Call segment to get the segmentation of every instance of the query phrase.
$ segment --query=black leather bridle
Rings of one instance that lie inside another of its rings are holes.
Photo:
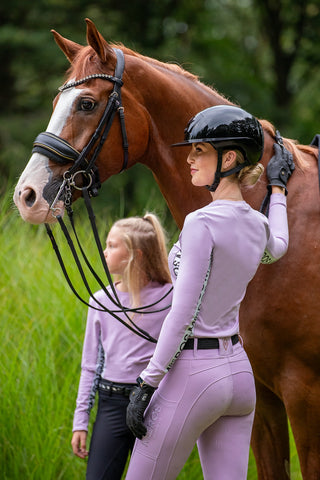
[[[114,82],[113,90],[109,96],[105,110],[95,131],[88,143],[80,153],[65,140],[49,132],[43,132],[38,135],[34,143],[32,153],[39,153],[45,155],[58,164],[65,165],[73,162],[72,166],[64,174],[62,183],[55,198],[50,206],[52,213],[57,219],[65,236],[83,282],[90,296],[94,299],[97,306],[90,304],[81,297],[74,286],[69,276],[51,228],[48,224],[45,224],[47,232],[65,277],[69,286],[78,299],[87,306],[99,311],[105,312],[119,321],[137,335],[151,342],[156,343],[156,339],[133,322],[132,314],[145,314],[168,309],[170,304],[156,311],[152,308],[169,294],[172,288],[161,298],[152,304],[143,307],[131,308],[124,307],[120,302],[107,265],[98,233],[90,198],[98,195],[98,191],[101,186],[97,167],[95,163],[111,127],[116,112],[119,112],[124,156],[121,172],[127,168],[128,162],[128,144],[124,118],[124,111],[121,98],[122,77],[125,63],[123,52],[118,49],[114,49],[117,59],[114,76],[105,74],[94,74],[73,82],[65,84],[58,89],[62,91],[75,87],[92,79],[99,78]],[[80,243],[75,227],[72,206],[72,187],[81,190],[87,210],[98,251],[113,295],[110,294],[90,263]],[[67,212],[78,248],[87,267],[104,292],[114,305],[115,309],[111,310],[98,300],[91,290],[74,243],[60,213],[60,209],[55,207],[56,203],[63,198]],[[84,186],[78,187],[75,179],[80,173],[83,177]],[[128,322],[124,322],[117,313],[123,313]],[[89,155],[93,151],[90,158]]]

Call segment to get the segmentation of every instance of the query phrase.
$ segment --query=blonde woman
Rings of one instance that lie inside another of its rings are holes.
[[[155,351],[147,367],[142,371],[130,396],[130,403],[127,410],[127,423],[138,439],[135,444],[126,480],[174,480],[197,442],[204,479],[246,480],[250,440],[255,408],[255,386],[251,365],[239,337],[239,309],[248,284],[253,277],[261,261],[269,263],[284,255],[288,246],[288,232],[286,202],[286,184],[294,167],[291,155],[279,144],[275,144],[275,154],[268,164],[267,173],[271,195],[269,219],[249,206],[243,199],[242,188],[244,184],[256,184],[264,168],[259,162],[263,151],[263,133],[260,123],[252,115],[238,107],[221,105],[209,108],[197,114],[186,127],[184,144],[192,148],[186,160],[190,167],[191,181],[195,187],[210,189],[212,202],[187,216],[178,242],[169,254],[169,263],[174,284],[172,307],[164,322]]]

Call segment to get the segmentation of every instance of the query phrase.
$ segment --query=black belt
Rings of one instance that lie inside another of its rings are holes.
[[[219,339],[217,338],[198,338],[197,341],[197,349],[218,349],[219,347]],[[184,347],[184,349],[194,349],[194,338],[189,338],[186,343]],[[239,338],[238,334],[236,334],[231,337],[232,346],[238,343],[239,342]]]
[[[135,385],[136,384],[122,384],[114,382],[109,381],[105,379],[100,379],[99,384],[99,389],[101,392],[105,392],[109,394],[110,395],[115,394],[122,395],[128,398],[130,394],[132,389]]]

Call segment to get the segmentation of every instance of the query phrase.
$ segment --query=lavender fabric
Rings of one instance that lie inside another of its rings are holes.
[[[271,258],[278,259],[287,251],[289,239],[286,209],[286,197],[281,194],[271,194],[269,219],[249,206],[245,201],[237,201],[217,200],[187,216],[178,242],[174,246],[168,258],[174,284],[174,293],[172,307],[164,322],[155,351],[147,367],[140,375],[150,386],[157,387],[165,374],[171,367],[182,349],[188,337],[229,337],[239,332],[239,309],[248,284],[253,277],[266,250]]]

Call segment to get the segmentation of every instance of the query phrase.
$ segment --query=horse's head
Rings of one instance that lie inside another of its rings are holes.
[[[91,194],[95,194],[100,182],[127,167],[127,163],[134,164],[144,153],[148,144],[148,123],[144,110],[135,100],[127,87],[122,87],[122,75],[126,77],[123,50],[112,48],[103,38],[91,21],[87,19],[87,38],[88,46],[82,46],[61,36],[58,32],[52,31],[56,42],[71,63],[66,82],[53,102],[53,112],[46,131],[40,134],[35,141],[32,155],[15,189],[14,200],[23,219],[32,223],[54,222],[56,213],[63,213],[64,207],[65,187],[69,186],[68,193],[72,189],[74,199],[78,197],[81,187],[88,186],[91,190]],[[127,156],[127,142],[129,146],[129,155]]]

